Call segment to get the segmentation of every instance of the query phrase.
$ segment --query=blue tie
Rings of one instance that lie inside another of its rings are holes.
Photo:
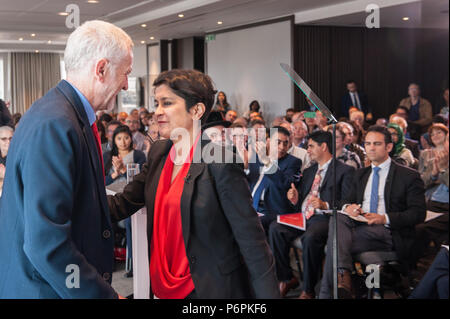
[[[372,185],[370,201],[370,212],[373,213],[377,213],[378,205],[378,198],[379,178],[379,173],[380,167],[373,167]]]
[[[258,212],[259,207],[259,203],[262,193],[265,188],[267,183],[267,179],[266,176],[264,176],[261,181],[256,190],[253,197],[253,205],[254,209]]]

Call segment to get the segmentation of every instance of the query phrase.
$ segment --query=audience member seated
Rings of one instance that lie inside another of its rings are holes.
[[[449,250],[448,245],[442,247],[437,255],[434,260],[432,264],[422,279],[419,284],[414,290],[409,297],[409,299],[449,299]]]
[[[107,127],[108,123],[112,121],[113,119],[111,115],[107,113],[102,114],[99,118],[99,119],[105,128]]]
[[[420,89],[419,84],[411,83],[408,88],[408,93],[409,97],[405,98],[400,101],[399,106],[404,106],[409,110],[408,121],[415,125],[420,127],[421,131],[420,133],[425,133],[432,121],[432,106],[429,101],[425,99],[420,96]],[[412,131],[410,136],[414,139],[418,139],[420,135],[418,136],[413,136]]]
[[[345,148],[345,124],[339,122],[336,126],[336,158],[345,164],[354,168],[354,169],[358,169],[362,167],[360,159],[356,153],[350,151]],[[326,130],[331,133],[333,132],[333,128],[330,124]]]
[[[293,144],[293,129],[292,131],[293,125],[290,123],[285,122],[280,125],[288,130],[290,134],[289,138],[288,153],[289,154],[301,160],[302,161],[302,165],[301,172],[302,172],[307,168],[310,166],[310,159],[306,149],[297,146]]]
[[[108,142],[107,134],[106,133],[106,129],[101,120],[97,120],[96,123],[97,129],[100,139],[100,140],[102,147],[106,146],[106,145]]]
[[[226,94],[222,91],[218,91],[216,102],[212,110],[215,111],[219,111],[223,113],[224,115],[230,108],[230,106],[227,100]]]
[[[338,122],[340,123],[344,123],[343,130],[344,128],[345,133],[345,137],[344,141],[345,147],[348,150],[357,154],[363,167],[365,167],[368,163],[365,150],[360,144],[355,143],[359,138],[354,137],[359,135],[359,132],[357,127],[354,123],[350,122]]]
[[[140,125],[139,117],[138,114],[132,114],[130,113],[126,120],[126,124],[130,129],[131,133],[132,131],[133,142],[135,149],[141,151],[147,156],[150,145],[150,143],[147,137],[139,131]]]
[[[139,131],[143,134],[145,134],[148,129],[149,124],[148,121],[147,115],[149,112],[148,110],[142,107],[141,107],[139,111],[139,118],[140,126]]]
[[[406,147],[404,141],[403,130],[397,124],[391,123],[387,126],[391,135],[392,141],[394,146],[390,154],[390,157],[399,164],[413,168],[417,168],[418,161],[413,155],[411,151]]]
[[[427,189],[427,193],[428,197],[434,190],[429,188],[434,188],[437,186],[435,182],[432,178],[433,174],[433,168],[434,162],[437,156],[442,156],[446,152],[445,148],[445,144],[446,136],[449,131],[447,127],[440,123],[438,124],[433,124],[429,129],[428,133],[431,138],[432,148],[422,151],[419,160],[419,171]]]
[[[427,133],[422,134],[420,138],[419,144],[420,150],[432,149],[432,144],[433,144],[431,140],[430,136],[428,132],[425,132]]]
[[[12,117],[10,112],[5,102],[1,99],[0,100],[0,127],[8,125],[12,127],[13,127]]]
[[[441,114],[436,114],[434,117],[433,115],[432,124],[440,123],[446,125],[444,126],[448,126],[448,121],[446,117]]]
[[[372,117],[371,111],[368,105],[367,95],[358,90],[355,81],[349,80],[347,83],[347,88],[348,92],[344,95],[342,99],[341,116],[349,117],[349,111],[350,107],[355,107],[359,110],[366,114],[369,121]]]
[[[308,128],[306,124],[303,120],[292,121],[292,126],[293,134],[292,143],[296,146],[306,149],[307,149],[307,142]]]
[[[117,117],[117,119],[122,125],[126,125],[126,122],[125,122],[128,116],[129,115],[125,112],[120,112]]]
[[[276,117],[275,117],[271,124],[271,128],[272,127],[280,126],[283,123],[290,123],[286,121],[284,116],[278,116]]]
[[[307,126],[308,130],[308,135],[316,131],[321,130],[319,126],[316,118],[317,112],[308,112],[304,114],[305,116],[305,122]]]
[[[210,140],[214,143],[225,146],[225,140],[226,142],[225,133],[225,128],[229,128],[232,123],[224,119],[222,112],[218,111],[211,111],[205,123],[202,127],[203,132],[207,135]]]
[[[247,168],[247,177],[253,199],[253,206],[258,213],[262,214],[261,219],[262,225],[267,235],[269,224],[276,219],[278,214],[294,213],[294,209],[286,199],[286,194],[292,183],[296,183],[299,177],[302,164],[301,160],[287,154],[290,134],[285,128],[279,126],[266,130],[266,141],[260,141],[255,143],[256,153],[256,161],[245,162],[243,167]]]
[[[150,124],[149,129],[148,127],[147,135],[150,139],[150,143],[151,145],[156,141],[160,139],[159,130],[158,125],[154,123],[155,124]]]
[[[261,109],[259,102],[256,100],[254,100],[250,102],[249,106],[249,110],[245,112],[244,111],[243,117],[247,119],[251,118],[250,117],[250,113],[252,112],[256,112],[260,113],[260,107]]]
[[[318,127],[320,130],[324,130],[324,129],[328,124],[328,120],[323,114],[321,111],[316,111],[316,123]]]
[[[288,108],[286,111],[285,120],[290,123],[292,123],[292,116],[294,115],[295,111],[293,108]]]
[[[12,122],[14,129],[17,129],[17,127],[19,123],[22,116],[21,113],[16,113],[12,115]]]
[[[449,88],[448,88],[446,89],[445,89],[443,94],[443,98],[445,102],[445,105],[442,107],[441,108],[439,113],[447,119],[448,122],[449,118]]]
[[[353,121],[357,125],[359,130],[362,132],[362,136],[364,136],[364,133],[367,128],[367,125],[364,119],[364,113],[361,111],[356,110],[356,111],[351,112],[349,117],[350,121]]]
[[[291,288],[297,287],[299,283],[291,270],[289,253],[292,241],[297,237],[303,235],[302,242],[303,275],[304,279],[300,299],[310,299],[315,298],[314,288],[318,281],[324,255],[324,248],[327,239],[329,218],[322,210],[330,209],[332,204],[333,190],[333,181],[331,168],[332,156],[331,152],[332,136],[330,132],[317,131],[308,136],[308,154],[315,163],[304,171],[297,189],[292,182],[291,187],[287,193],[287,197],[291,203],[295,207],[294,211],[306,213],[306,231],[301,230],[280,224],[276,221],[272,222],[269,229],[269,242],[275,258],[277,275],[280,285],[280,291],[283,298]],[[337,200],[341,200],[344,195],[350,190],[354,169],[338,161],[336,167]]]
[[[249,122],[247,119],[248,118],[243,117],[239,117],[232,123],[234,124],[238,124],[244,127],[247,127]]]
[[[449,138],[448,130],[444,138],[443,148],[441,147],[444,128],[434,128],[435,125],[441,126],[443,124],[434,124],[430,129],[433,135],[432,138],[436,146],[430,150],[423,151],[419,169],[427,190],[427,210],[443,214],[418,225],[416,229],[417,238],[415,248],[416,254],[416,261],[424,255],[431,241],[434,243],[435,247],[439,247],[442,243],[448,243],[449,235],[448,236],[449,228],[448,218],[449,210]]]
[[[408,125],[406,120],[403,118],[398,116],[394,113],[395,114],[391,115],[389,123],[393,123],[396,124],[402,129],[403,135],[405,138],[405,145],[412,153],[415,159],[419,159],[420,153],[419,142],[408,138],[406,137]],[[413,168],[417,169],[417,165],[413,167]]]
[[[387,126],[388,122],[386,118],[378,118],[376,121],[375,125],[382,126]]]
[[[244,163],[243,158],[244,160],[244,153],[248,148],[248,138],[249,138],[247,129],[247,125],[240,123],[239,118],[233,123],[229,126],[229,130],[226,130],[225,138],[226,140],[226,148],[239,155],[242,162],[239,163]]]
[[[113,143],[112,150],[104,153],[103,157],[105,166],[105,185],[107,186],[120,181],[126,181],[126,168],[127,164],[134,163],[141,165],[145,163],[145,157],[144,153],[133,148],[132,133],[128,126],[120,125],[115,130],[112,137]]]
[[[3,183],[4,176],[8,150],[14,131],[10,126],[1,126],[0,129],[0,185],[0,190]]]
[[[338,238],[338,293],[341,298],[349,298],[353,297],[352,288],[351,273],[354,269],[352,255],[368,251],[396,251],[404,273],[406,274],[411,263],[414,235],[414,227],[424,221],[426,213],[424,190],[424,185],[417,171],[395,163],[389,156],[393,146],[390,133],[386,127],[372,126],[368,130],[365,140],[367,155],[371,162],[371,166],[356,171],[351,190],[344,198],[342,209],[346,214],[338,214],[337,218]],[[320,293],[320,298],[331,298],[333,283],[333,227],[329,227],[329,231],[324,275],[322,281]],[[368,222],[355,221],[355,217],[364,217]]]
[[[106,144],[102,144],[102,152],[103,154],[108,151],[110,151],[112,150],[113,142],[113,137],[115,129],[119,126],[122,125],[119,121],[115,120],[113,120],[109,122],[106,127],[106,134],[107,140]]]
[[[230,110],[226,112],[225,116],[225,120],[231,123],[232,123],[237,119],[238,115],[236,111],[234,110]]]

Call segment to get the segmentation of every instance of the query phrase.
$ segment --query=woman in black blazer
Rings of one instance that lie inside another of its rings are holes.
[[[144,206],[147,210],[147,230],[150,265],[151,292],[159,298],[279,298],[279,291],[274,268],[275,264],[258,217],[252,206],[251,196],[242,165],[224,162],[221,158],[206,162],[202,152],[206,147],[211,150],[211,141],[199,139],[200,123],[204,123],[213,105],[215,91],[208,76],[195,70],[172,70],[161,73],[153,84],[155,88],[156,117],[160,135],[165,139],[154,142],[140,174],[121,193],[107,198],[113,221],[123,219],[131,215]],[[214,151],[225,156],[232,156],[222,147],[215,144]]]

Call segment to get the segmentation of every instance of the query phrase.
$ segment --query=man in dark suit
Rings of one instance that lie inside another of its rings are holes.
[[[247,176],[253,199],[253,206],[257,212],[262,213],[261,222],[267,234],[268,228],[271,222],[276,219],[277,214],[285,214],[294,212],[293,208],[286,199],[286,194],[290,187],[291,183],[296,182],[299,178],[302,162],[301,160],[287,153],[288,149],[290,132],[283,127],[276,126],[267,130],[266,137],[266,143],[259,141],[256,142],[256,162],[248,164]]]
[[[308,135],[308,153],[310,158],[317,163],[306,169],[301,178],[298,190],[292,185],[286,196],[295,208],[295,212],[303,211],[306,215],[306,231],[301,230],[280,224],[276,221],[272,222],[269,229],[269,242],[275,257],[277,274],[280,285],[280,293],[284,297],[289,290],[298,286],[298,279],[292,275],[289,253],[292,241],[297,237],[302,236],[304,277],[301,299],[311,299],[315,297],[314,288],[318,281],[328,232],[328,216],[322,210],[332,209],[333,186],[331,165],[332,161],[331,147],[332,143],[332,136],[330,132],[318,131]],[[336,161],[336,199],[340,200],[350,189],[354,168],[344,164],[340,161]]]
[[[365,140],[365,148],[372,165],[356,171],[351,190],[342,202],[342,209],[346,214],[338,214],[337,222],[338,246],[338,290],[341,297],[348,298],[352,296],[351,278],[350,273],[353,268],[353,262],[352,255],[368,251],[388,251],[395,250],[405,273],[412,262],[412,248],[414,243],[415,225],[424,221],[426,213],[424,190],[424,185],[418,172],[395,163],[388,155],[393,146],[390,134],[386,127],[378,126],[371,126],[368,131]],[[325,269],[320,292],[320,298],[331,298],[333,269],[332,262],[332,251],[333,227],[329,227],[329,231]],[[359,222],[352,218],[364,217],[367,222]]]
[[[132,66],[132,40],[124,31],[109,23],[98,21],[88,21],[74,31],[68,39],[65,54],[67,81],[63,80],[43,97],[35,102],[24,116],[13,138],[9,152],[3,194],[0,203],[0,253],[2,260],[0,264],[0,298],[118,298],[117,293],[110,287],[114,260],[112,231],[106,197],[99,136],[95,123],[95,112],[112,106],[119,91],[127,88],[127,78]]]
[[[355,81],[349,80],[347,83],[347,88],[348,92],[343,96],[342,101],[341,112],[341,116],[349,117],[349,108],[354,107],[361,111],[366,115],[366,118],[369,122],[372,118],[371,110],[368,104],[367,96],[362,92],[358,91]]]

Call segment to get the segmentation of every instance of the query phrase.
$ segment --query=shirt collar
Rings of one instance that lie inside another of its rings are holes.
[[[68,82],[76,92],[80,99],[82,103],[88,119],[90,126],[92,126],[96,120],[96,116],[92,106],[91,105],[85,96],[73,85],[69,82],[67,80],[67,84]]]
[[[322,165],[324,166],[320,166],[319,164],[318,170],[326,170],[331,162],[332,158],[331,158],[324,164]]]
[[[389,156],[388,159],[381,164],[377,166],[382,170],[389,169],[389,168],[391,164],[391,159]],[[376,166],[372,164],[372,166],[371,164],[372,170]]]

